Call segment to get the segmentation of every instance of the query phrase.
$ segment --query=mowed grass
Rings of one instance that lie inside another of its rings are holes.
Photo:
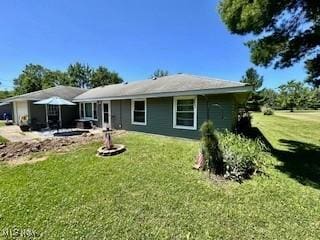
[[[266,175],[258,176],[242,184],[232,182],[226,183],[214,183],[208,180],[203,173],[191,169],[199,147],[199,142],[134,133],[129,133],[115,138],[115,142],[124,143],[129,150],[120,155],[108,158],[95,157],[95,153],[100,143],[92,143],[64,154],[51,154],[46,161],[13,167],[4,165],[0,166],[0,230],[9,228],[32,229],[38,233],[42,239],[194,239],[318,239],[320,232],[320,191],[316,188],[304,185],[270,165]]]
[[[299,112],[295,113],[285,112],[280,112],[276,111],[275,115],[269,116],[265,116],[260,113],[253,113],[253,125],[259,128],[267,138],[273,146],[273,147],[284,150],[288,150],[288,145],[282,141],[284,140],[297,141],[297,142],[313,144],[319,146],[320,146],[320,112]]]
[[[272,116],[265,116],[260,113],[253,114],[253,125],[259,128],[259,129],[267,139],[274,149],[272,149],[273,155],[279,160],[279,164],[276,167],[283,172],[287,173],[289,176],[303,184],[311,185],[319,189],[320,185],[320,122],[315,121],[307,118],[307,113],[290,113],[290,116],[285,116],[281,113],[280,117],[277,111],[276,114]],[[303,114],[303,119],[297,119],[302,117],[299,114]],[[318,111],[313,113],[317,115]],[[294,115],[300,116],[295,118]]]
[[[297,111],[293,112],[287,111],[277,111],[274,113],[278,116],[282,116],[294,119],[305,121],[313,121],[319,124],[320,124],[320,111]]]

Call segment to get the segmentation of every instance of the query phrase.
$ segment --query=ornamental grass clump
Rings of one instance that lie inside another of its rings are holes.
[[[201,141],[202,145],[202,150],[206,163],[206,168],[210,171],[208,172],[213,173],[219,175],[223,175],[224,173],[224,167],[223,156],[221,151],[219,147],[219,144],[218,139],[215,133],[214,126],[212,122],[213,121],[207,121],[202,124],[202,125],[200,130],[202,135]]]

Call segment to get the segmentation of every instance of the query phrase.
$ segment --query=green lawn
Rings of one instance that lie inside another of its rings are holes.
[[[194,158],[198,151],[199,142],[134,133],[116,137],[115,141],[125,144],[129,150],[120,155],[105,159],[96,157],[95,153],[99,144],[93,143],[65,154],[51,154],[48,160],[37,163],[17,166],[0,166],[0,230],[9,228],[32,229],[39,233],[42,239],[134,239],[318,239],[320,232],[320,192],[314,185],[304,185],[278,168],[278,163],[268,169],[267,175],[259,176],[242,184],[234,183],[212,183],[202,173],[192,170]],[[262,117],[258,122],[263,123]]]
[[[306,117],[306,113],[284,113],[286,114],[276,112],[275,116],[267,116],[257,113],[253,114],[253,121],[255,126],[258,127],[263,134],[268,140],[273,147],[273,155],[279,160],[278,169],[286,173],[293,178],[304,184],[309,184],[319,189],[320,183],[320,123]],[[303,120],[297,118],[301,118],[300,114],[304,115]],[[318,112],[313,112],[314,115],[319,114]]]
[[[293,112],[287,111],[277,111],[274,113],[278,116],[282,116],[294,119],[305,121],[313,121],[319,124],[320,124],[320,111],[297,111]]]
[[[5,126],[5,122],[0,120],[0,127],[1,127]]]

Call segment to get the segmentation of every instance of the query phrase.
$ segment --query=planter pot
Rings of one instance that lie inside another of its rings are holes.
[[[26,125],[20,125],[20,127],[21,131],[25,132],[30,130],[30,126]]]

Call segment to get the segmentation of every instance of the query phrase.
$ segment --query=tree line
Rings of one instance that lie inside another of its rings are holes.
[[[259,111],[262,106],[263,106],[275,109],[284,109],[293,111],[295,109],[316,109],[320,108],[320,88],[309,86],[304,82],[299,81],[295,80],[291,80],[284,84],[282,84],[276,89],[262,88],[263,82],[263,76],[260,76],[254,68],[249,68],[246,72],[244,76],[242,77],[241,82],[249,84],[254,88],[251,93],[246,106],[248,110],[255,111]]]
[[[0,92],[0,99],[4,99],[15,95],[19,95],[52,87],[59,85],[70,86],[82,88],[93,88],[113,84],[121,83],[124,81],[117,72],[111,71],[106,67],[102,66],[95,68],[90,67],[89,65],[77,62],[69,65],[65,71],[56,70],[52,70],[38,64],[27,64],[17,78],[13,80],[14,86],[14,91],[9,91],[5,90]],[[168,76],[169,74],[168,70],[157,69],[149,78]]]
[[[56,70],[52,70],[38,64],[30,64],[26,65],[22,72],[14,81],[14,94],[18,95],[31,92],[48,88],[53,87],[57,85],[61,85],[77,87],[82,88],[92,88],[111,84],[115,84],[123,82],[123,80],[117,72],[111,71],[106,67],[102,66],[95,68],[91,67],[87,64],[77,62],[69,65],[65,71]]]

